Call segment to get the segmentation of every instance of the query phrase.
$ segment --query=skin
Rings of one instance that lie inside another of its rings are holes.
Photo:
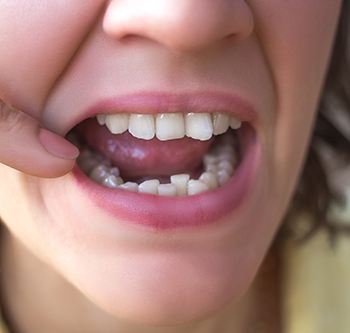
[[[83,318],[80,325],[99,332],[110,332],[117,328],[132,332],[147,332],[145,325],[162,325],[161,332],[206,332],[213,328],[243,330],[239,319],[248,308],[247,292],[271,243],[293,193],[304,158],[329,60],[341,6],[341,0],[326,1],[228,0],[213,1],[209,0],[118,0],[32,1],[20,0],[0,0],[0,98],[8,106],[1,120],[0,143],[7,142],[14,149],[0,150],[1,161],[21,171],[2,165],[0,169],[0,214],[9,232],[4,235],[3,257],[8,271],[23,277],[16,280],[4,278],[6,290],[28,290],[22,302],[7,301],[19,324],[26,318],[28,325],[21,325],[21,333],[34,331],[38,321],[55,328],[54,318]],[[62,176],[72,168],[72,159],[61,159],[48,154],[40,145],[35,130],[39,124],[60,135],[67,134],[69,124],[81,111],[101,98],[143,90],[187,91],[195,89],[233,91],[249,100],[258,110],[257,136],[261,146],[261,165],[252,191],[242,206],[223,221],[222,227],[196,232],[179,232],[173,235],[154,234],[132,229],[93,205],[73,184],[71,174],[51,179],[30,176],[22,171],[48,177]],[[35,298],[40,310],[48,303],[56,316],[27,314],[20,310]],[[82,331],[73,320],[66,320],[67,325],[60,328],[60,332]],[[38,297],[41,287],[50,290],[49,297]],[[19,116],[17,109],[27,114]],[[31,145],[22,145],[30,139]]]

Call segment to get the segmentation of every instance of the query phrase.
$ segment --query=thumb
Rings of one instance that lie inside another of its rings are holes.
[[[1,103],[0,106],[0,162],[28,174],[41,177],[56,177],[64,175],[72,169],[76,158],[79,154],[79,150],[72,144],[62,137],[46,129],[40,127],[39,122],[26,114]]]

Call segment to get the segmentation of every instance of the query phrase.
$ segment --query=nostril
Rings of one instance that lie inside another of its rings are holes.
[[[199,51],[218,44],[218,42],[227,40],[236,41],[249,36],[252,30],[253,22],[252,12],[243,0],[229,2],[216,0],[155,0],[150,2],[144,1],[112,1],[108,7],[103,22],[103,28],[106,34],[115,39],[127,42],[145,38],[174,50],[179,51]]]

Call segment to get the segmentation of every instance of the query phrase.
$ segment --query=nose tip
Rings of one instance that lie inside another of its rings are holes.
[[[254,26],[252,12],[244,0],[140,0],[129,0],[119,1],[115,0],[110,2],[104,17],[103,26],[105,32],[113,38],[121,40],[128,36],[135,36],[152,40],[176,51],[197,51],[211,46],[216,43],[229,38],[240,40],[250,35]]]

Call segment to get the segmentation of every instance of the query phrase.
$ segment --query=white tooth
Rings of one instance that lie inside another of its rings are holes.
[[[199,178],[200,181],[206,184],[209,188],[210,189],[216,189],[218,186],[219,185],[215,174],[211,172],[203,172]]]
[[[102,182],[104,179],[108,174],[108,167],[102,164],[100,164],[93,168],[89,175],[91,179],[95,180],[97,182]]]
[[[135,137],[141,139],[149,140],[153,138],[155,135],[155,123],[154,116],[149,114],[131,114],[129,121],[129,132]]]
[[[100,115],[97,115],[97,119],[98,123],[102,126],[105,125],[106,121],[106,115],[102,114],[98,114]]]
[[[127,182],[123,184],[118,187],[128,191],[133,192],[138,192],[139,186],[137,183],[131,182]]]
[[[156,118],[156,135],[158,139],[163,141],[165,140],[169,140],[183,138],[185,135],[185,124],[184,117],[182,113],[167,113],[165,114],[158,114]]]
[[[201,140],[201,141],[208,140],[212,137],[213,131],[213,124],[211,119],[211,115],[208,113],[187,113],[185,116],[186,135],[191,138]]]
[[[158,187],[158,194],[162,196],[176,196],[176,194],[177,194],[175,185],[171,184],[160,184]]]
[[[138,191],[141,193],[158,194],[158,187],[160,183],[159,180],[153,179],[152,180],[148,180],[143,182],[139,185],[139,187]]]
[[[188,195],[193,195],[206,191],[210,190],[209,189],[208,185],[199,180],[195,180],[191,179],[190,181],[189,179],[187,191]]]
[[[230,123],[230,127],[233,129],[239,129],[241,126],[241,121],[235,117],[233,116],[231,116]]]
[[[105,119],[106,125],[107,127],[112,134],[121,134],[128,130],[129,122],[129,114],[123,113],[119,114],[111,114],[106,116],[106,121]]]
[[[224,169],[217,171],[217,178],[220,185],[224,185],[230,178],[230,174],[225,170]]]
[[[232,175],[232,174],[234,170],[234,169],[231,163],[228,161],[222,160],[224,161],[222,161],[218,164],[218,168],[219,170],[223,170],[227,171],[228,174]]]
[[[190,181],[190,176],[187,174],[176,174],[178,175],[173,175],[170,177],[171,183],[175,186],[176,190],[178,196],[185,195],[187,194],[187,186],[189,179]]]
[[[213,116],[213,134],[216,135],[222,134],[226,132],[228,129],[230,125],[230,118],[228,114],[222,113],[214,113]]]
[[[113,167],[111,168],[110,168],[109,172],[110,174],[115,176],[118,177],[120,176],[120,171],[118,167]]]
[[[120,185],[123,184],[123,179],[121,177],[117,177],[113,175],[109,174],[103,181],[102,184],[107,187],[112,188],[116,188]]]

